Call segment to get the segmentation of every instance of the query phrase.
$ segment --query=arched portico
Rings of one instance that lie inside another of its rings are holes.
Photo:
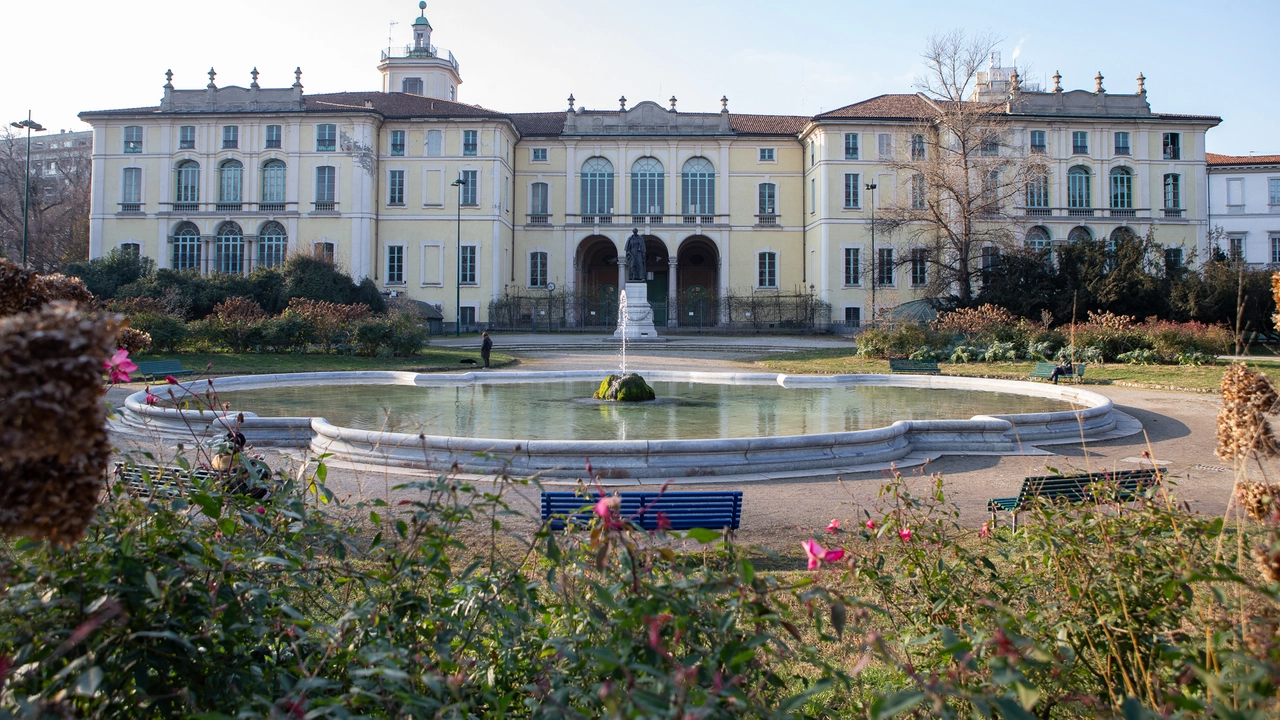
[[[578,245],[575,264],[577,270],[575,307],[580,326],[597,326],[612,327],[616,322],[617,302],[619,286],[619,250],[614,240],[604,235],[594,235],[584,238]]]
[[[701,327],[718,324],[719,315],[720,257],[716,243],[706,236],[696,235],[687,238],[680,243],[677,255],[676,270],[676,291],[679,325]]]

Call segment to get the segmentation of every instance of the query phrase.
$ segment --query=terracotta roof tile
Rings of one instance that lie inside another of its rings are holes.
[[[922,98],[915,94],[885,94],[817,115],[815,119],[859,118],[880,119],[913,120],[927,118],[936,114],[936,110]]]
[[[365,92],[346,92],[303,96],[307,112],[325,112],[364,111],[366,101],[372,102],[373,110],[388,118],[444,117],[452,118],[467,117],[505,119],[507,114],[473,105],[403,93]]]
[[[510,118],[514,123],[522,136],[557,136],[561,134],[567,115],[567,111],[559,111],[557,112],[516,113],[509,113]]]
[[[730,112],[730,125],[735,133],[747,135],[797,135],[811,119],[807,116],[765,115],[737,114]]]
[[[1227,155],[1212,153],[1206,153],[1207,165],[1212,166],[1266,165],[1271,165],[1280,164],[1280,155],[1259,155],[1239,156]]]
[[[83,116],[107,115],[116,114],[127,114],[150,113],[159,112],[160,106],[149,106],[147,107],[142,107],[100,110],[83,111],[78,115]]]

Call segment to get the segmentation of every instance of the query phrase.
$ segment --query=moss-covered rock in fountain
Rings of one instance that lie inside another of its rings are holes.
[[[632,373],[624,375],[610,375],[603,380],[598,390],[594,393],[593,398],[598,399],[622,402],[640,402],[653,400],[657,397],[654,391],[640,375]]]

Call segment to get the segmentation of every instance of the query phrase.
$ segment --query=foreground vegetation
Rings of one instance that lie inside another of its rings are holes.
[[[414,356],[400,357],[370,357],[350,355],[226,353],[184,353],[134,356],[139,361],[167,359],[180,361],[185,368],[213,377],[229,375],[375,370],[394,370],[420,372],[465,371],[476,367],[459,361],[470,359],[479,362],[478,342],[475,349],[427,347]],[[493,352],[490,365],[501,367],[516,362],[511,356]]]

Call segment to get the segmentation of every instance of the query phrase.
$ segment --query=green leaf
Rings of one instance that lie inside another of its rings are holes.
[[[1013,699],[1008,697],[1002,697],[992,700],[993,704],[999,709],[1001,717],[1005,720],[1037,720],[1036,717],[1023,708],[1023,706]]]
[[[396,520],[395,526],[397,533],[403,538],[407,537],[408,527],[406,523],[402,520]]]
[[[145,574],[144,578],[147,586],[153,596],[158,599],[161,599],[161,594],[156,577],[149,569]]]
[[[925,697],[923,693],[915,690],[904,690],[889,696],[878,697],[872,704],[870,711],[872,720],[878,720],[895,716],[912,708],[921,702]]]
[[[743,579],[746,584],[753,584],[755,577],[755,571],[753,563],[745,558],[741,560],[741,572]]]
[[[205,493],[195,492],[190,495],[191,500],[200,506],[202,513],[211,519],[216,520],[221,517],[222,506],[221,501]]]
[[[1141,702],[1133,696],[1129,696],[1123,702],[1121,708],[1125,720],[1158,720],[1160,715],[1142,706]]]
[[[92,666],[82,673],[75,682],[73,688],[75,694],[87,697],[91,697],[95,695],[103,679],[104,674],[101,668],[97,666]]]
[[[704,544],[711,543],[717,541],[721,536],[720,532],[704,528],[694,528],[687,531],[686,536],[688,538]]]
[[[381,525],[381,516],[376,512],[371,511],[369,517],[372,523],[376,525]]]
[[[847,620],[847,610],[844,603],[838,601],[831,604],[831,623],[836,632],[838,638],[842,639]]]
[[[1015,684],[1015,689],[1019,701],[1023,708],[1029,712],[1035,705],[1041,697],[1041,692],[1032,686],[1020,682]]]
[[[190,715],[188,720],[235,720],[233,717],[214,711]]]

